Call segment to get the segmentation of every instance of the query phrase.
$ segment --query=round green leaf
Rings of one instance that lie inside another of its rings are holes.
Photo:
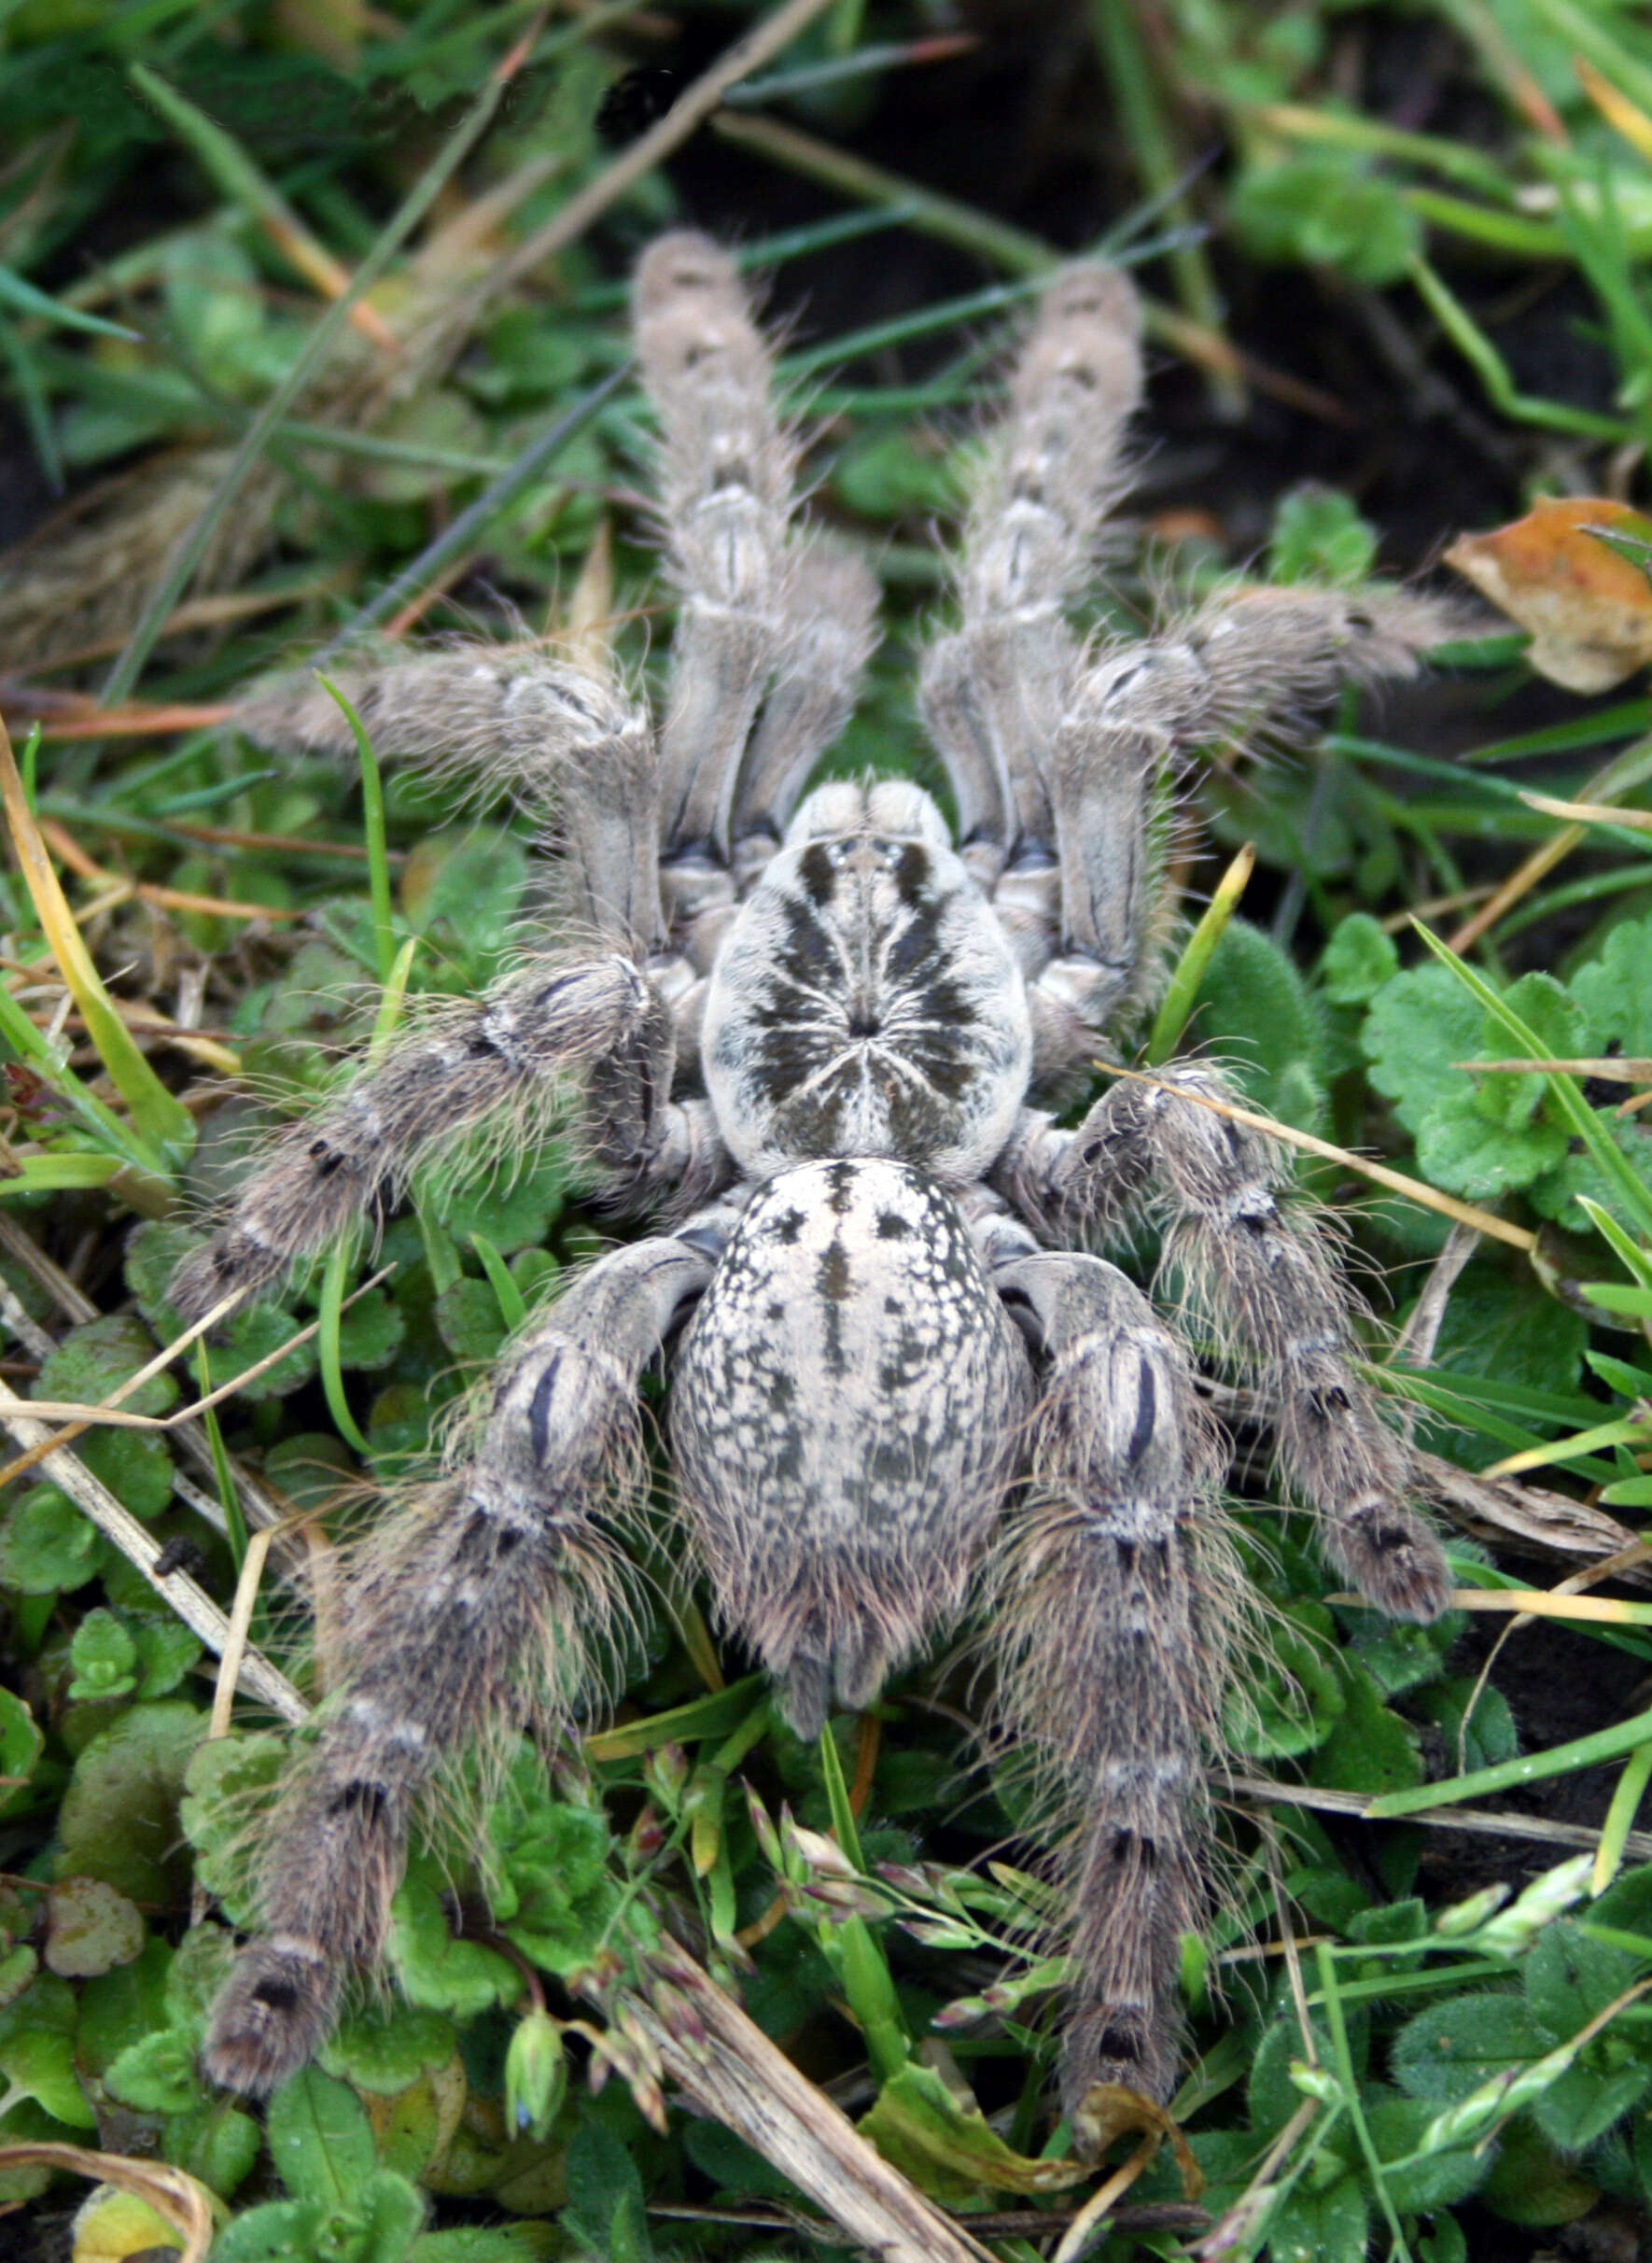
[[[44,1959],[51,1971],[64,1977],[85,1978],[133,1961],[144,1947],[144,1919],[133,1903],[105,1880],[88,1876],[61,1878],[49,1891],[47,1907],[48,1930]]]

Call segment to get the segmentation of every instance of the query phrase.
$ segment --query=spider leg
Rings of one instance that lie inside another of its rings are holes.
[[[664,929],[657,867],[658,760],[648,717],[600,674],[536,654],[479,645],[469,650],[342,670],[335,680],[355,707],[379,752],[511,792],[563,851],[564,912],[580,932],[651,951],[663,946]],[[260,743],[343,758],[355,755],[355,738],[338,703],[312,674],[273,680],[237,710],[237,725]]]
[[[381,1953],[415,1797],[436,1770],[496,1717],[520,1722],[546,1680],[553,1710],[565,1720],[591,1678],[584,1635],[612,1620],[620,1604],[612,1562],[593,1522],[634,1453],[637,1377],[712,1273],[712,1260],[685,1239],[637,1244],[602,1259],[521,1337],[505,1368],[472,1455],[371,1542],[344,1595],[340,1639],[353,1664],[272,1823],[259,1881],[262,1933],[245,1948],[217,2002],[203,2056],[212,2077],[236,2090],[262,2094],[297,2069],[330,2031],[346,1972]]]
[[[1449,633],[1457,617],[1448,606],[1405,593],[1290,586],[1240,591],[1214,601],[1160,637],[1104,650],[1078,677],[1054,739],[1049,770],[1060,896],[1048,963],[1029,968],[1039,1044],[1035,1077],[1043,1084],[1094,1057],[1099,1034],[1122,1010],[1146,1003],[1161,976],[1170,913],[1162,877],[1178,774],[1184,759],[1199,743],[1257,729],[1288,733],[1346,682],[1370,682],[1416,673],[1421,651]]]
[[[735,880],[742,893],[756,878],[783,836],[813,767],[838,735],[852,711],[861,671],[876,641],[877,582],[861,559],[836,544],[819,539],[795,545],[784,590],[782,639],[775,674],[740,774],[732,823]]]
[[[988,444],[966,525],[959,584],[961,625],[931,644],[923,665],[920,697],[927,728],[946,766],[959,808],[959,837],[977,877],[989,886],[1016,859],[1047,867],[1051,854],[1050,761],[1055,738],[1080,668],[1080,652],[1063,610],[1087,581],[1096,536],[1122,487],[1120,452],[1124,428],[1141,393],[1141,313],[1132,284],[1117,270],[1094,264],[1071,271],[1046,292],[1010,381],[1010,413]]]
[[[637,358],[661,427],[661,486],[671,565],[684,594],[675,637],[669,706],[662,735],[661,836],[667,863],[686,851],[707,853],[727,867],[737,776],[763,696],[785,637],[785,583],[795,451],[770,402],[771,360],[731,257],[700,233],[678,232],[655,240],[638,262],[632,299]]]
[[[1221,1075],[1203,1065],[1179,1064],[1155,1086],[1120,1081],[1099,1099],[1076,1132],[1063,1132],[1030,1116],[1006,1171],[1015,1200],[1069,1229],[1117,1226],[1156,1202],[1167,1224],[1166,1260],[1218,1343],[1252,1369],[1274,1425],[1285,1481],[1319,1513],[1323,1549],[1335,1567],[1390,1616],[1428,1622],[1447,1607],[1452,1581],[1436,1535],[1408,1498],[1415,1483],[1407,1447],[1383,1421],[1372,1394],[1354,1371],[1350,1295],[1324,1230],[1279,1197],[1291,1184],[1290,1165],[1278,1145],[1199,1103],[1233,1097]]]
[[[993,1281],[1042,1354],[1042,1402],[1034,1434],[1029,1497],[1010,1527],[993,1570],[990,1616],[999,1653],[997,1722],[1003,1745],[1047,1794],[1062,1846],[1078,2000],[1067,2026],[1061,2092],[1071,2111],[1095,2082],[1119,2082],[1162,2101],[1173,2089],[1180,1936],[1204,1918],[1202,1759],[1216,1738],[1226,1642],[1216,1548],[1205,1519],[1221,1464],[1185,1352],[1140,1291],[1114,1267],[1083,1254],[1043,1253],[1000,1265]]]
[[[677,1036],[670,1009],[632,962],[616,954],[580,963],[542,961],[497,989],[490,997],[404,1042],[321,1111],[280,1136],[264,1166],[241,1190],[230,1217],[212,1242],[187,1259],[172,1281],[171,1299],[189,1318],[200,1317],[229,1293],[260,1294],[298,1259],[323,1249],[362,1216],[379,1216],[399,1195],[416,1164],[439,1144],[508,1109],[549,1111],[561,1075],[584,1068],[588,1144],[616,1184],[679,1175],[696,1184],[715,1173],[715,1132],[703,1103],[676,1104],[668,1099]]]

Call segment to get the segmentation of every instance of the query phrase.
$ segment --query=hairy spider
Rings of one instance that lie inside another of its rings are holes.
[[[769,403],[770,360],[728,255],[698,234],[677,232],[647,250],[634,285],[637,351],[660,421],[664,515],[680,600],[669,697],[658,724],[615,683],[525,648],[426,657],[350,682],[357,709],[385,752],[465,761],[553,817],[563,891],[557,946],[389,1056],[280,1143],[173,1291],[191,1317],[235,1291],[254,1294],[398,1196],[432,1146],[494,1115],[535,1118],[575,1076],[585,1138],[615,1202],[665,1222],[596,1262],[516,1334],[483,1416],[437,1481],[368,1548],[342,1606],[343,1676],[261,1857],[261,1924],[218,1998],[205,2056],[216,2078],[255,2094],[281,2081],[325,2040],[348,1971],[379,1956],[416,1793],[486,1721],[548,1687],[565,1719],[586,1676],[581,1629],[613,1602],[601,1516],[636,1434],[639,1376],[665,1349],[681,1532],[726,1626],[759,1655],[797,1733],[820,1733],[832,1703],[859,1708],[979,1599],[995,1654],[998,1723],[1056,1786],[1074,1973],[1061,2087],[1070,2103],[1104,2079],[1164,2099],[1174,2084],[1179,1936],[1206,1907],[1203,1764],[1216,1742],[1233,1578],[1214,1511],[1226,1455],[1178,1334],[1124,1272],[1074,1245],[1151,1214],[1201,1327],[1248,1370],[1275,1427],[1283,1481],[1317,1511],[1330,1561],[1387,1613],[1426,1621],[1446,1604],[1447,1565],[1410,1494],[1411,1463],[1351,1366],[1348,1289],[1276,1146],[1199,1102],[1226,1089],[1207,1065],[1111,1086],[1072,1130],[1032,1103],[1069,1095],[1154,992],[1168,924],[1163,845],[1177,765],[1200,741],[1290,719],[1346,680],[1407,674],[1442,617],[1421,598],[1296,587],[1233,592],[1138,640],[1083,643],[1066,620],[1119,491],[1122,434],[1141,391],[1138,302],[1120,273],[1083,264],[1048,288],[1009,380],[1007,413],[983,453],[958,575],[960,622],[927,648],[919,703],[958,807],[959,847],[929,794],[898,778],[804,787],[847,717],[874,636],[875,587],[863,564],[792,522],[793,444]],[[330,698],[289,684],[246,707],[254,734],[315,750],[350,745]]]

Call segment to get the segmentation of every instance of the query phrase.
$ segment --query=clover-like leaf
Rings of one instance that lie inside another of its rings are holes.
[[[1542,1053],[1549,1057],[1569,1058],[1587,1049],[1586,1018],[1580,1005],[1547,974],[1533,971],[1520,977],[1505,994],[1505,1004],[1531,1028]],[[1541,1071],[1482,1073],[1477,1079],[1477,1103],[1489,1119],[1513,1132],[1530,1129],[1546,1096],[1546,1082]],[[1480,1058],[1509,1057],[1508,1035],[1501,1022],[1488,1012],[1482,1025]]]
[[[1407,2213],[1442,2210],[1469,2197],[1483,2181],[1491,2165],[1491,2155],[1470,2146],[1419,2151],[1433,2110],[1423,2101],[1387,2094],[1363,2101],[1367,2129],[1384,2166],[1384,2183],[1395,2209]]]
[[[1309,483],[1297,487],[1281,498],[1275,509],[1268,555],[1269,577],[1276,583],[1312,582],[1354,587],[1367,581],[1375,561],[1378,537],[1351,497],[1336,489]]]
[[[131,1693],[136,1689],[137,1645],[131,1633],[113,1611],[100,1608],[89,1611],[75,1631],[71,1643],[71,1659],[76,1672],[68,1693],[71,1698],[81,1701],[118,1697]]]
[[[1641,1975],[1645,1961],[1629,1949],[1591,1938],[1573,1919],[1559,1917],[1549,1922],[1521,1962],[1521,1979],[1533,2021],[1548,2046],[1565,2041],[1615,2001]]]
[[[274,2092],[266,2119],[272,2158],[284,2184],[295,2198],[315,2200],[333,2212],[347,2212],[375,2166],[375,2151],[366,2110],[352,2089],[312,2066],[303,2068]]]
[[[346,2078],[358,2088],[389,2097],[405,2090],[427,2071],[447,2065],[457,2045],[454,2021],[438,2012],[399,2004],[357,2013],[343,2021],[320,2056],[325,2071]]]
[[[1396,2081],[1407,2094],[1435,2105],[1457,2104],[1496,2075],[1541,2056],[1548,2045],[1523,2000],[1514,1992],[1476,1992],[1449,1997],[1414,2017],[1401,2031],[1393,2049],[1392,2061]]]
[[[1307,1131],[1319,1129],[1324,1104],[1320,1075],[1323,1036],[1320,1013],[1298,971],[1272,940],[1259,929],[1236,917],[1224,931],[1199,985],[1190,1020],[1190,1032],[1201,1048],[1221,1057],[1242,1095],[1279,1118]]]
[[[319,2255],[321,2235],[329,2221],[328,2212],[320,2202],[309,2199],[264,2203],[245,2212],[217,2235],[213,2245],[213,2263],[292,2263],[292,2258]]]
[[[637,2263],[651,2256],[644,2212],[644,2195],[639,2173],[630,2152],[604,2124],[587,2115],[569,2144],[567,2162],[569,2202],[561,2214],[564,2227],[594,2253],[617,2263],[622,2253]]]
[[[115,1314],[100,1317],[71,1329],[43,1363],[30,1395],[35,1399],[99,1403],[157,1356],[158,1344],[135,1314]],[[121,1402],[127,1412],[153,1416],[167,1414],[179,1398],[179,1385],[171,1370],[161,1370]]]
[[[225,2199],[230,2198],[251,2172],[263,2147],[263,2129],[252,2115],[230,2106],[223,2099],[213,2099],[169,2117],[163,2133],[162,2149],[166,2159]]]
[[[1599,2188],[1522,2115],[1504,2133],[1479,2194],[1483,2201],[1509,2223],[1531,2228],[1551,2228],[1572,2223],[1594,2208],[1601,2197]]]
[[[0,1585],[25,1595],[70,1594],[97,1576],[105,1547],[101,1533],[55,1485],[32,1486],[10,1509],[0,1526]]]
[[[78,2017],[75,2031],[77,2059],[82,2072],[100,2078],[121,2052],[167,2025],[166,1977],[175,1953],[169,1943],[152,1935],[133,1961],[84,1982],[78,1992]]]
[[[102,1878],[72,1876],[54,1884],[48,1897],[45,1961],[51,1971],[63,1976],[84,1977],[101,1974],[133,1961],[144,1947],[145,1931],[142,1916],[131,1901]]]
[[[1607,936],[1599,956],[1576,971],[1568,988],[1587,1017],[1599,1045],[1616,1044],[1629,1057],[1652,1057],[1652,920],[1619,922]]]
[[[162,2115],[182,2114],[204,2101],[191,2038],[174,2027],[165,2027],[135,2043],[120,2053],[105,2073],[105,2085],[112,2097],[141,2112]]]
[[[489,1360],[498,1352],[506,1332],[496,1292],[488,1282],[463,1276],[450,1285],[438,1298],[435,1309],[436,1324],[443,1342],[457,1359],[472,1361]]]
[[[413,1875],[405,1881],[392,1903],[388,1955],[401,1989],[414,2004],[468,2017],[496,2003],[509,2003],[520,1991],[521,1978],[514,1965],[494,1951],[473,1943],[455,1940],[450,1932],[441,1893],[434,1881]]]
[[[1267,2252],[1273,2263],[1364,2263],[1367,2249],[1369,2208],[1360,2177],[1351,2170],[1328,2182],[1298,2185],[1284,2200],[1269,2223]]]
[[[1469,1094],[1469,1079],[1455,1063],[1478,1056],[1483,1009],[1448,968],[1432,963],[1397,975],[1374,996],[1361,1036],[1374,1087],[1393,1101],[1400,1121],[1415,1135],[1440,1102]]]
[[[225,1901],[232,1916],[242,1917],[241,1898],[247,1891],[244,1841],[250,1809],[266,1798],[278,1778],[290,1750],[287,1740],[271,1732],[244,1732],[203,1741],[190,1756],[185,1773],[179,1821],[197,1856],[197,1872],[203,1885]]]
[[[0,1690],[0,1774],[9,1780],[7,1787],[0,1790],[0,1812],[28,1798],[30,1781],[44,1747],[44,1736],[25,1702],[10,1691]]]
[[[1335,1664],[1330,1614],[1318,1605],[1303,1603],[1271,1627],[1267,1657],[1262,1669],[1227,1692],[1226,1734],[1238,1750],[1261,1755],[1295,1756],[1315,1749],[1329,1736],[1347,1705],[1347,1683]]]
[[[0,2039],[0,2070],[10,2100],[31,2099],[56,2121],[82,2129],[96,2128],[96,2115],[78,2079],[71,2038],[59,2028],[16,2029]]]
[[[1242,243],[1262,260],[1335,266],[1356,282],[1379,285],[1394,281],[1407,271],[1421,244],[1421,225],[1395,183],[1341,160],[1318,156],[1293,156],[1272,163],[1253,165],[1240,176],[1230,200],[1230,218]]]
[[[1399,972],[1399,953],[1393,939],[1372,915],[1355,912],[1341,920],[1333,931],[1321,959],[1319,971],[1325,996],[1336,1005],[1365,1005]]]
[[[1440,1188],[1482,1202],[1530,1186],[1556,1167],[1567,1154],[1568,1133],[1562,1125],[1540,1119],[1519,1130],[1491,1120],[1481,1108],[1476,1091],[1464,1082],[1463,1089],[1435,1100],[1417,1132],[1417,1160],[1421,1174]]]
[[[79,1874],[104,1878],[136,1901],[170,1902],[184,1891],[187,1876],[179,1847],[179,1805],[186,1767],[205,1729],[205,1717],[182,1700],[162,1700],[134,1708],[89,1744],[80,1755],[59,1814],[57,1875]]]

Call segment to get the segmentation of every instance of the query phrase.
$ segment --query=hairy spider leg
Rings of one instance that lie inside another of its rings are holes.
[[[1052,745],[1080,667],[1080,649],[1064,612],[1090,578],[1095,542],[1122,485],[1120,453],[1126,425],[1141,394],[1141,309],[1128,279],[1112,268],[1091,264],[1072,271],[1046,292],[1010,380],[1008,415],[986,443],[971,501],[958,581],[961,625],[930,645],[922,668],[920,703],[927,728],[945,765],[958,805],[961,850],[982,884],[991,890],[1007,871],[1034,876],[1048,869],[1054,854],[1049,778]],[[1026,938],[1034,956],[1044,947],[1041,916]]]
[[[356,709],[380,756],[511,794],[565,858],[565,899],[557,908],[573,932],[643,950],[658,949],[664,935],[653,861],[658,771],[653,732],[646,712],[595,666],[576,666],[539,651],[473,643],[443,654],[343,665],[332,679]],[[236,726],[262,744],[344,760],[355,756],[354,734],[335,699],[314,675],[299,671],[272,679],[236,709]]]
[[[825,538],[800,538],[791,527],[796,446],[773,409],[773,363],[733,260],[701,234],[681,231],[656,241],[638,264],[632,301],[638,360],[661,426],[660,483],[669,563],[682,593],[661,750],[660,843],[670,935],[702,977],[707,974],[736,900],[774,852],[814,764],[847,721],[863,665],[875,640],[876,582],[863,564]]]
[[[1452,620],[1448,608],[1400,593],[1282,586],[1218,597],[1172,631],[1144,640],[1104,645],[1079,677],[1055,738],[1051,782],[1060,893],[1052,953],[1032,977],[1041,1078],[1094,1057],[1099,1033],[1123,1014],[1149,1003],[1163,976],[1171,913],[1165,875],[1177,788],[1190,756],[1200,744],[1239,737],[1290,737],[1341,685],[1414,675],[1421,650],[1448,633]]]
[[[634,1463],[638,1375],[712,1274],[712,1260],[689,1239],[651,1239],[605,1257],[523,1333],[511,1354],[470,1458],[371,1538],[343,1594],[339,1640],[352,1671],[328,1705],[267,1834],[259,1884],[260,1933],[244,1948],[216,2004],[203,2059],[212,2078],[244,2093],[268,2092],[305,2061],[331,2031],[345,1975],[381,1955],[416,1796],[436,1770],[492,1722],[517,1723],[536,1708],[566,1720],[593,1679],[589,1645],[614,1618],[620,1598],[616,1563],[595,1521]]]
[[[1176,1064],[1157,1086],[1120,1081],[1098,1101],[1077,1132],[1060,1132],[1030,1113],[1006,1166],[1005,1182],[1026,1211],[1064,1230],[1115,1230],[1155,1210],[1166,1228],[1165,1268],[1181,1282],[1185,1303],[1226,1356],[1250,1369],[1274,1426],[1281,1473],[1320,1519],[1323,1547],[1333,1565],[1389,1616],[1429,1622],[1448,1607],[1452,1581],[1437,1536],[1407,1497],[1413,1482],[1407,1454],[1355,1371],[1350,1295],[1324,1229],[1300,1208],[1279,1200],[1291,1186],[1290,1161],[1278,1145],[1199,1102],[1232,1102],[1233,1090],[1217,1072],[1199,1064]]]
[[[228,1222],[175,1273],[168,1296],[188,1319],[199,1318],[232,1290],[255,1296],[277,1282],[295,1260],[321,1251],[364,1217],[378,1220],[397,1202],[416,1165],[436,1146],[491,1118],[527,1115],[530,1123],[516,1125],[512,1148],[531,1143],[533,1117],[549,1117],[566,1074],[584,1069],[593,1091],[589,1136],[599,1156],[615,1174],[715,1177],[715,1132],[703,1103],[683,1107],[668,1100],[676,1033],[670,1011],[634,963],[614,954],[579,963],[546,958],[519,972],[482,1000],[406,1038],[315,1116],[281,1135],[262,1166],[240,1191]]]
[[[795,545],[783,591],[782,638],[774,676],[740,773],[733,817],[733,864],[737,893],[744,897],[783,839],[814,767],[850,719],[864,666],[876,642],[877,581],[862,561],[827,538],[816,536]]]
[[[1040,1397],[1027,1498],[1006,1528],[990,1577],[987,1623],[997,1665],[996,1723],[1009,1763],[1028,1773],[1059,1845],[1075,1996],[1065,2031],[1061,2094],[1071,2111],[1096,2082],[1120,2083],[1162,2101],[1175,2084],[1180,1937],[1206,1916],[1204,1764],[1218,1743],[1232,1567],[1223,1579],[1211,1515],[1222,1458],[1184,1351],[1139,1289],[1113,1266],[1085,1255],[1044,1252],[999,1264],[992,1279],[1040,1354]]]
[[[1076,269],[1046,293],[1011,377],[1007,415],[987,441],[974,484],[959,580],[961,625],[931,644],[923,667],[921,709],[958,799],[961,852],[991,897],[1027,975],[1035,1030],[1035,1083],[1056,1092],[1084,1070],[1112,1022],[1148,1003],[1162,976],[1170,913],[1165,871],[1181,765],[1200,742],[1249,729],[1289,729],[1343,682],[1414,674],[1419,651],[1452,630],[1451,609],[1401,593],[1295,586],[1216,597],[1173,632],[1139,642],[1111,637],[1083,653],[1065,614],[1091,580],[1098,541],[1127,481],[1124,436],[1142,391],[1140,305],[1128,277],[1102,265]]]
[[[638,359],[660,425],[659,481],[670,568],[683,594],[674,640],[667,711],[661,734],[661,842],[667,861],[694,850],[727,868],[732,844],[732,809],[738,771],[781,641],[780,611],[796,450],[770,403],[771,360],[730,255],[697,233],[679,231],[654,241],[638,262],[633,288],[633,320]]]

